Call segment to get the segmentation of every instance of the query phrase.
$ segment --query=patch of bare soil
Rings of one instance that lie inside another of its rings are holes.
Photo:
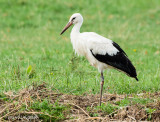
[[[160,101],[155,98],[160,98],[160,92],[154,93],[147,93],[139,94],[138,96],[146,98],[150,98],[155,99],[155,101],[151,103],[147,104],[147,106],[142,105],[138,104],[128,106],[117,109],[113,112],[109,114],[108,114],[103,111],[99,110],[97,114],[97,117],[92,117],[91,114],[95,112],[94,107],[98,106],[99,99],[99,95],[88,95],[88,94],[81,96],[64,94],[60,93],[56,93],[51,90],[46,89],[46,84],[42,84],[38,86],[34,86],[34,85],[20,91],[16,94],[15,94],[11,91],[4,94],[10,99],[6,101],[0,99],[0,121],[10,121],[10,117],[15,117],[13,121],[25,121],[29,119],[30,118],[21,118],[25,115],[32,117],[36,117],[29,120],[30,121],[43,121],[38,118],[38,114],[43,114],[47,115],[47,114],[40,111],[28,110],[27,108],[31,105],[29,104],[33,102],[36,100],[41,101],[46,98],[48,98],[50,102],[50,103],[54,104],[58,99],[58,103],[64,105],[69,106],[67,105],[71,106],[70,114],[66,115],[66,120],[62,120],[65,121],[69,121],[73,122],[80,121],[87,121],[85,122],[96,121],[135,121],[139,120],[140,121],[144,121],[148,120],[148,118],[153,121],[160,121]],[[110,93],[103,95],[103,101],[104,103],[108,102],[114,106],[118,106],[114,102],[122,100],[127,97],[125,96],[127,95],[108,94]],[[146,108],[154,109],[155,111],[151,113],[146,112]],[[21,107],[25,104],[27,109],[23,110],[22,111]],[[88,108],[89,106],[90,110],[88,111],[87,107]],[[52,114],[47,116],[52,117]]]

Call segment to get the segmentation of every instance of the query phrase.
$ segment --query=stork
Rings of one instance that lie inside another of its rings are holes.
[[[60,34],[61,35],[72,25],[74,25],[71,32],[70,36],[72,45],[73,45],[73,48],[77,54],[81,56],[85,56],[89,62],[92,66],[96,67],[101,74],[101,81],[100,100],[100,105],[101,107],[102,95],[104,80],[103,72],[105,69],[112,68],[116,69],[123,72],[129,76],[136,79],[138,81],[136,70],[132,63],[129,59],[127,55],[121,48],[119,45],[111,40],[104,37],[94,32],[86,32],[80,33],[80,29],[82,25],[83,21],[83,18],[81,14],[79,13],[74,13],[70,18],[68,23],[64,28]]]

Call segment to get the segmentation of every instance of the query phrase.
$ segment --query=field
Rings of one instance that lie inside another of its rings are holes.
[[[107,0],[87,0],[72,1],[62,0],[33,0],[0,0],[0,85],[0,119],[8,120],[9,116],[13,115],[13,111],[6,106],[12,105],[14,112],[14,116],[19,115],[22,111],[26,111],[26,116],[32,115],[31,111],[38,112],[42,112],[37,114],[39,119],[46,121],[73,120],[80,118],[80,116],[73,117],[71,110],[77,109],[83,113],[89,114],[89,118],[100,117],[95,119],[105,118],[108,114],[109,118],[125,120],[126,118],[132,120],[140,120],[137,118],[132,116],[124,118],[116,118],[114,114],[121,108],[132,107],[138,105],[143,106],[145,114],[145,117],[141,117],[141,120],[151,120],[157,119],[156,115],[160,115],[157,111],[160,111],[160,27],[160,1],[158,0],[151,1],[141,0],[136,0],[132,1],[128,0]],[[92,31],[104,36],[118,43],[127,54],[136,68],[139,80],[138,82],[122,73],[114,70],[106,70],[104,74],[105,79],[104,86],[104,103],[102,107],[97,105],[100,91],[100,75],[96,69],[92,67],[84,57],[79,57],[74,54],[70,40],[70,29],[61,36],[60,35],[61,31],[67,23],[71,15],[77,12],[82,14],[84,18],[84,22],[80,32]],[[22,92],[29,93],[30,99],[25,102],[20,98],[15,95],[22,95]],[[94,98],[95,94],[95,99],[89,104],[82,106],[73,100],[79,100],[79,102],[86,101]],[[75,104],[73,105],[64,103],[67,99]],[[67,95],[74,99],[64,98],[61,102],[61,98]],[[38,93],[41,97],[36,97],[30,93]],[[36,90],[42,85],[42,93]],[[84,114],[82,118],[88,117],[88,115]],[[149,106],[148,104],[154,104],[154,107]],[[108,100],[114,96],[114,100]],[[37,108],[35,107],[41,104],[41,107]],[[48,96],[46,97],[43,92],[45,92]],[[90,104],[92,103],[97,103],[94,105]],[[54,94],[49,95],[50,92]],[[18,104],[20,107],[16,108]],[[52,101],[50,98],[52,95]]]

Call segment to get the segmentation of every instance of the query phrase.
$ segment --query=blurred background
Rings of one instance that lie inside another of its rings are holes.
[[[54,86],[62,92],[67,92],[71,91],[76,94],[87,92],[91,91],[91,92],[95,93],[99,92],[100,75],[96,69],[92,68],[84,58],[75,56],[70,41],[70,35],[71,27],[63,36],[59,36],[61,31],[67,23],[70,17],[74,13],[81,13],[84,19],[84,22],[81,31],[92,31],[104,36],[114,41],[120,45],[128,55],[136,67],[138,75],[139,81],[138,83],[132,79],[123,74],[113,70],[107,71],[105,73],[105,88],[108,92],[115,93],[135,93],[145,91],[157,91],[160,87],[159,78],[160,80],[160,71],[159,67],[160,57],[160,4],[160,0],[122,0],[100,0],[102,1],[94,0],[80,0],[78,1],[72,0],[7,0],[0,0],[0,91],[17,90],[25,87],[33,83],[39,84],[45,82],[49,84],[49,87]]]

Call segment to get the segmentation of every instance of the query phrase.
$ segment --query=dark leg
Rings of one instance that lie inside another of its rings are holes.
[[[104,81],[103,72],[101,72],[101,85],[100,98],[100,105],[101,107],[102,95],[103,87]]]

